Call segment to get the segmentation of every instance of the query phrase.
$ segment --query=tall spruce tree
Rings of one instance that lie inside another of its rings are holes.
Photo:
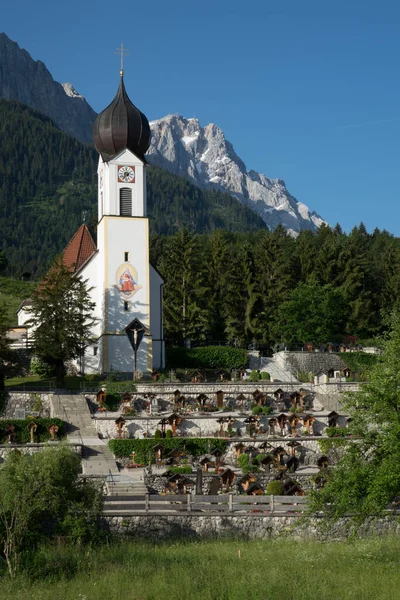
[[[35,354],[55,369],[58,386],[62,386],[64,381],[66,362],[72,359],[78,359],[83,355],[85,347],[92,342],[92,329],[97,320],[92,315],[95,305],[90,299],[87,282],[64,265],[62,258],[58,257],[47,274],[31,296],[32,304],[30,308],[31,316],[29,323],[34,329],[33,338],[33,347]]]

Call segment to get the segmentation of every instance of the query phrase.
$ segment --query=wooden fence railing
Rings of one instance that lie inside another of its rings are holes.
[[[229,494],[221,495],[153,495],[147,494],[143,496],[113,495],[105,497],[103,515],[118,515],[151,514],[151,515],[193,513],[197,514],[256,515],[262,513],[274,516],[280,515],[297,516],[303,514],[307,501],[307,497],[293,496],[249,496]]]

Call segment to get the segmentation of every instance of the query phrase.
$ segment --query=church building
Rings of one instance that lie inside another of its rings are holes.
[[[149,262],[149,224],[146,203],[146,164],[145,155],[150,143],[150,128],[147,118],[130,100],[126,92],[121,69],[119,86],[116,96],[109,106],[98,115],[93,126],[93,137],[95,146],[99,154],[98,173],[98,219],[96,244],[87,226],[83,224],[72,238],[62,254],[64,263],[89,283],[91,299],[96,305],[94,316],[98,319],[93,333],[96,342],[91,346],[87,347],[83,358],[77,366],[84,373],[106,373],[112,370],[123,372],[141,371],[145,372],[164,367],[165,359],[162,314],[162,278]],[[29,302],[21,305],[18,315],[18,326],[24,325],[29,318]]]

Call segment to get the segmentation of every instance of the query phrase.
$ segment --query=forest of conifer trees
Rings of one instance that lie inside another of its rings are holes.
[[[321,227],[318,232],[304,231],[296,238],[290,237],[282,227],[270,232],[259,216],[230,196],[221,192],[200,190],[189,182],[156,167],[148,167],[148,206],[151,232],[151,259],[165,278],[165,332],[169,343],[181,343],[186,337],[199,342],[210,340],[246,345],[254,342],[270,346],[341,341],[346,336],[355,336],[362,341],[382,333],[386,315],[398,302],[400,286],[400,240],[385,231],[367,232],[362,223],[347,234],[339,228]],[[47,117],[18,103],[0,100],[0,250],[3,273],[17,278],[28,270],[37,281],[63,249],[85,217],[87,223],[95,224],[96,209],[97,153],[59,130]]]
[[[207,235],[198,235],[183,229],[169,237],[153,236],[151,244],[152,260],[165,279],[164,294],[165,301],[164,320],[167,339],[171,342],[181,342],[185,337],[198,340],[238,341],[241,345],[255,342],[271,346],[282,344],[293,348],[308,342],[319,343],[340,342],[348,335],[364,342],[382,333],[386,316],[398,303],[400,284],[400,240],[386,232],[377,230],[369,234],[362,223],[347,234],[338,227],[322,226],[316,234],[305,230],[296,238],[290,237],[281,226],[272,232],[264,231],[245,234],[217,231]]]

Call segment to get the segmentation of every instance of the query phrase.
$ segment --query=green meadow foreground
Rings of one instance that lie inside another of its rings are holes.
[[[93,550],[62,547],[43,549],[26,559],[25,574],[11,581],[6,575],[0,582],[0,596],[21,600],[44,600],[57,598],[61,600],[155,600],[169,598],[200,600],[322,600],[338,599],[365,600],[394,600],[400,597],[400,538],[383,537],[374,539],[324,543],[314,542],[297,542],[290,540],[244,542],[231,540],[204,542],[169,542],[154,544],[147,542],[134,542],[116,543]]]

